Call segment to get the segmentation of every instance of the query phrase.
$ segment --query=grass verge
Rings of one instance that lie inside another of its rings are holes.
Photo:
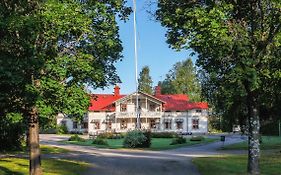
[[[197,158],[193,159],[193,162],[197,167],[199,171],[202,175],[214,175],[212,174],[221,175],[247,175],[247,156],[245,155],[225,155],[223,156],[211,157],[201,158]],[[275,154],[271,154],[263,155],[261,157],[260,163],[261,175],[280,175],[281,169],[281,156],[280,152]]]
[[[260,147],[262,150],[279,149],[281,148],[281,137],[275,136],[262,136],[262,142],[260,146]],[[226,146],[223,148],[221,149],[226,150],[247,150],[248,148],[248,144],[246,140],[245,142],[243,142]]]
[[[187,138],[187,142],[183,144],[170,145],[171,141],[172,143],[172,138],[152,138],[151,142],[151,146],[146,150],[162,150],[173,149],[181,147],[194,145],[197,144],[205,144],[213,142],[218,140],[219,139],[205,138],[204,140],[200,141],[191,141],[188,139]],[[85,142],[71,141],[66,141],[65,143],[75,144],[79,145],[88,146],[94,146],[100,148],[119,149],[123,148],[123,143],[124,139],[106,139],[108,144],[109,145],[100,145],[92,144],[92,140],[86,140]]]
[[[70,151],[62,148],[56,147],[55,147],[44,145],[40,145],[40,149],[42,154],[54,154],[67,153]],[[21,149],[23,150],[16,151],[0,152],[0,154],[28,154],[27,149],[25,146]]]
[[[89,166],[90,165],[84,162],[81,162],[69,160],[59,159],[45,159],[43,160],[42,161],[42,166],[43,174],[46,175],[75,175],[82,174]],[[29,173],[29,160],[21,158],[1,158],[0,161],[0,175],[28,175]]]

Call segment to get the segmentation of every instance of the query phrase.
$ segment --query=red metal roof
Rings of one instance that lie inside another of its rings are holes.
[[[92,111],[115,111],[115,107],[113,103],[115,101],[125,96],[126,95],[122,95],[106,94],[93,94],[91,97],[90,105],[89,110]]]
[[[185,111],[193,109],[208,109],[208,103],[204,102],[190,102],[188,101],[189,99],[187,95],[183,94],[174,94],[170,95],[157,95],[153,97],[157,98],[162,101],[166,102],[164,105],[164,110],[167,111]],[[90,111],[115,111],[115,109],[114,102],[117,100],[122,98],[126,96],[127,95],[123,95],[103,94],[94,94],[96,95],[92,95],[91,101],[91,105],[89,108]]]
[[[164,105],[164,110],[167,111],[185,111],[193,109],[208,109],[208,103],[206,102],[190,102],[188,101],[189,99],[187,95],[183,94],[168,94],[164,95],[157,95],[156,98],[158,98],[166,102]]]

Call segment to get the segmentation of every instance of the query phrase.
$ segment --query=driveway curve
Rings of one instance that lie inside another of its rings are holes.
[[[61,158],[84,161],[89,163],[90,167],[86,174],[89,175],[201,175],[192,163],[192,158],[197,157],[203,157],[220,154],[224,154],[224,152],[218,151],[216,150],[222,146],[222,142],[216,142],[205,145],[196,145],[189,147],[178,148],[173,150],[159,151],[149,151],[122,149],[105,149],[88,146],[82,146],[70,144],[65,144],[58,141],[67,140],[68,136],[53,135],[47,134],[42,134],[40,137],[40,143],[45,145],[54,146],[70,150],[72,152],[63,154],[53,155],[42,155],[43,157]],[[236,143],[243,141],[240,136],[227,136],[224,146],[225,145]]]

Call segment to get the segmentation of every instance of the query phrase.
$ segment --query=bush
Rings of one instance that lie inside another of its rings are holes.
[[[25,131],[24,120],[22,116],[20,114],[16,113],[11,113],[4,116],[0,116],[0,150],[3,151],[18,150],[22,150],[23,147],[22,147],[24,140],[24,135]]]
[[[72,134],[83,135],[83,132],[81,131],[71,131],[68,133]]]
[[[192,138],[190,138],[190,141],[203,141],[205,138],[202,136],[192,136]]]
[[[98,137],[97,138],[93,140],[92,144],[103,145],[108,145],[107,141],[105,139]]]
[[[105,133],[101,133],[97,136],[104,139],[119,139],[124,138],[125,135],[120,133],[106,132]]]
[[[177,133],[173,132],[154,132],[156,133],[151,133],[151,137],[154,138],[174,138],[178,136]]]
[[[57,128],[46,128],[48,129],[41,130],[40,133],[41,134],[57,134],[58,132]]]
[[[143,132],[144,136],[146,137],[146,141],[144,142],[143,143],[142,147],[145,148],[149,148],[151,144],[151,131],[147,130]]]
[[[68,141],[72,141],[85,142],[86,140],[80,137],[76,134],[72,136],[68,139]]]
[[[174,138],[170,144],[171,145],[182,144],[186,143],[186,138],[185,138],[181,136],[179,137]]]
[[[57,125],[57,134],[67,134],[68,132],[67,126],[63,125],[59,125],[58,127]]]
[[[123,145],[125,148],[146,148],[150,146],[150,141],[151,143],[150,139],[145,136],[146,135],[148,135],[148,133],[144,134],[145,133],[139,130],[132,130],[134,131],[129,131],[126,135],[124,140]]]

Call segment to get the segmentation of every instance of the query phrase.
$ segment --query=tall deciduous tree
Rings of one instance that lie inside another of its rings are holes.
[[[150,70],[148,66],[144,66],[141,71],[139,75],[139,79],[138,80],[139,84],[138,86],[138,90],[149,94],[152,94],[153,90],[152,85],[153,82],[151,77],[150,74]]]
[[[131,10],[124,6],[125,0],[119,0],[115,1],[107,0],[98,1],[90,0],[83,1],[73,0],[68,0],[64,1],[54,0],[41,1],[37,0],[21,1],[16,1],[1,0],[0,7],[0,77],[1,93],[0,98],[1,116],[5,116],[9,113],[14,112],[20,113],[28,120],[30,155],[30,174],[33,175],[43,174],[40,165],[39,132],[39,123],[38,117],[41,115],[48,116],[60,112],[77,116],[82,116],[87,110],[89,103],[89,96],[84,90],[85,84],[94,88],[104,86],[115,83],[119,80],[113,63],[117,61],[121,58],[122,45],[119,39],[118,28],[116,20],[117,14],[122,20],[126,19]]]
[[[196,75],[196,70],[191,59],[187,59],[187,60],[181,62],[177,62],[169,72],[166,76],[165,80],[161,82],[160,83],[163,95],[164,94],[187,94],[189,97],[191,101],[201,101],[201,87]]]
[[[215,76],[224,86],[240,90],[231,91],[237,98],[246,99],[245,103],[247,111],[249,130],[248,172],[251,174],[259,174],[259,159],[260,155],[259,140],[259,130],[260,126],[259,109],[259,103],[262,92],[262,87],[267,80],[273,80],[280,79],[280,68],[275,67],[280,58],[281,30],[281,2],[274,0],[263,1],[259,0],[238,1],[232,0],[210,0],[204,1],[196,0],[192,1],[180,0],[176,1],[170,0],[158,0],[158,9],[156,12],[157,19],[160,20],[163,26],[167,27],[167,41],[173,48],[180,49],[187,49],[192,48],[198,55],[198,65],[210,75]]]

